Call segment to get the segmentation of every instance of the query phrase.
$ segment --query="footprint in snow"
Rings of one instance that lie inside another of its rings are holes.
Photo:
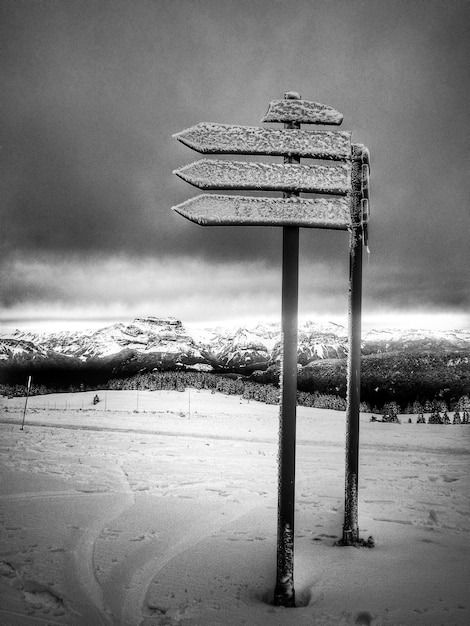
[[[56,616],[65,612],[63,609],[63,599],[58,596],[54,591],[45,585],[32,580],[25,580],[21,589],[26,601],[37,609],[55,609],[54,613]]]
[[[21,573],[16,570],[10,563],[2,561],[0,564],[0,576],[11,579],[12,586],[20,591],[25,599],[34,609],[47,611],[53,610],[56,617],[65,613],[64,606],[64,600],[59,596],[48,586],[33,580],[22,578]]]

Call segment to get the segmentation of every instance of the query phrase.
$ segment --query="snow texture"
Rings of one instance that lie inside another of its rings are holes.
[[[336,163],[327,165],[319,164],[309,165],[268,163],[260,162],[243,162],[202,159],[174,171],[175,174],[187,182],[202,189],[237,189],[309,192],[344,195],[348,193],[351,187],[351,164]]]
[[[172,207],[176,212],[191,221],[204,226],[227,225],[261,226],[294,226],[314,228],[325,228],[347,230],[351,223],[350,212],[350,202],[346,197],[302,199],[297,197],[285,198],[231,196],[216,194],[203,194]]]
[[[290,122],[320,124],[339,125],[343,122],[343,115],[331,107],[323,104],[310,101],[294,99],[286,99],[282,100],[274,100],[269,103],[267,113],[261,122],[282,122],[286,123]]]
[[[258,154],[278,156],[298,155],[304,157],[343,160],[351,160],[351,131],[336,131],[318,130],[312,131],[293,129],[279,129],[209,123],[201,123],[173,135],[173,137],[189,147],[202,153],[239,154],[254,155]]]
[[[19,430],[25,398],[1,398],[0,447],[0,623],[15,626],[30,624],[156,626],[313,626],[347,626],[361,623],[376,626],[463,626],[470,623],[469,579],[470,521],[469,425],[421,425],[402,416],[402,424],[372,423],[366,414],[361,417],[361,449],[359,483],[359,535],[374,538],[374,549],[335,546],[343,524],[345,415],[339,412],[298,407],[294,581],[298,608],[273,607],[276,565],[278,407],[192,389],[185,392],[98,392],[102,401],[93,406],[94,392],[30,397],[24,432]]]

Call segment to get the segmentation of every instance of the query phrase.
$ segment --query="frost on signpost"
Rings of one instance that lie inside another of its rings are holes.
[[[350,262],[349,279],[348,334],[349,339],[346,422],[345,497],[345,507],[342,542],[345,546],[360,544],[358,521],[358,480],[359,458],[359,431],[361,332],[362,287],[362,247],[367,241],[367,225],[363,220],[368,218],[368,200],[369,152],[362,144],[353,144],[352,151],[351,216],[353,221],[350,230]]]
[[[294,572],[295,453],[296,440],[297,348],[299,227],[348,230],[350,234],[350,263],[348,391],[346,465],[345,520],[343,530],[343,545],[358,543],[357,518],[357,499],[359,410],[362,244],[367,243],[368,197],[368,150],[362,146],[351,144],[351,132],[341,131],[300,129],[301,124],[340,125],[344,116],[327,105],[303,100],[293,91],[282,100],[271,101],[263,122],[284,123],[284,128],[262,128],[210,123],[201,123],[173,135],[178,141],[203,154],[234,154],[284,156],[284,164],[207,159],[203,158],[173,172],[187,182],[203,190],[234,190],[282,192],[282,197],[202,194],[173,207],[178,214],[199,225],[275,226],[283,228],[281,398],[279,432],[277,564],[274,604],[295,607]],[[330,161],[326,163],[300,164],[300,157]],[[308,198],[300,197],[300,193],[315,194]]]
[[[201,159],[174,172],[184,180],[202,189],[260,190],[277,191],[313,192],[326,194],[347,195],[351,185],[351,168],[349,164],[320,165],[297,165],[255,162],[242,162],[221,160]]]
[[[179,204],[176,210],[179,214],[192,221],[204,226],[217,225],[221,226],[240,225],[241,220],[245,226],[251,225],[256,226],[271,225],[274,219],[279,226],[296,226],[334,229],[345,230],[346,226],[350,220],[350,201],[348,197],[337,197],[306,199],[295,196],[285,199],[270,197],[251,196],[247,197],[216,194],[203,194]]]
[[[319,130],[306,132],[291,128],[287,134],[283,129],[249,127],[208,123],[201,123],[172,136],[187,146],[202,153],[267,155],[276,156],[283,156],[287,154],[294,154],[303,157],[326,159],[350,159],[351,133],[346,131],[333,131]]]
[[[320,103],[301,100],[296,92],[291,92],[286,94],[285,100],[274,100],[269,103],[268,110],[261,122],[308,123],[334,125],[340,125],[343,120],[343,115],[331,107]]]

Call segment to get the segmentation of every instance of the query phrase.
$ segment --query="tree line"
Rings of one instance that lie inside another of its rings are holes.
[[[72,393],[99,389],[120,390],[174,390],[183,392],[187,388],[204,389],[229,395],[238,395],[248,400],[253,400],[274,405],[280,403],[280,390],[278,384],[268,382],[262,372],[258,376],[246,377],[234,374],[219,375],[215,373],[183,370],[179,371],[156,371],[142,372],[126,378],[114,378],[99,386],[82,384],[72,385],[59,389],[43,385],[32,384],[29,395],[41,395],[59,391]],[[468,395],[464,394],[455,401],[449,403],[443,397],[423,400],[415,400],[402,406],[395,400],[385,402],[381,405],[372,405],[364,400],[360,405],[361,412],[376,413],[383,416],[396,416],[400,414],[444,414],[457,411],[462,415],[462,424],[466,413],[470,413],[470,401]],[[297,404],[301,406],[344,411],[346,407],[346,399],[337,393],[314,391],[299,389],[297,393]],[[26,396],[26,385],[4,385],[0,386],[0,394],[7,396]]]
[[[363,355],[361,362],[361,400],[377,413],[388,402],[395,401],[403,410],[417,401],[423,404],[427,401],[444,400],[450,411],[460,397],[470,393],[470,372],[468,352],[455,350],[436,352],[417,350],[408,352],[380,353]],[[272,363],[264,370],[256,370],[250,374],[229,370],[206,372],[196,372],[188,366],[160,362],[156,367],[155,357],[151,355],[141,356],[129,350],[118,355],[82,362],[59,355],[52,359],[36,359],[26,356],[8,362],[0,361],[0,384],[10,389],[20,386],[31,374],[35,384],[47,388],[48,392],[75,389],[82,383],[90,389],[105,389],[115,379],[125,380],[139,374],[178,375],[212,377],[219,378],[232,375],[248,388],[250,384],[264,384],[279,387],[279,363]],[[319,397],[329,396],[328,404],[341,409],[345,404],[347,385],[347,361],[343,359],[320,359],[301,368],[298,377],[299,402],[311,402],[311,394],[320,402]],[[274,391],[267,389],[255,393],[272,399]],[[206,382],[207,388],[216,383]]]

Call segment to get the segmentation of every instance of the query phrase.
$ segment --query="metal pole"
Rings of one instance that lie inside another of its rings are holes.
[[[294,535],[295,489],[296,423],[297,370],[298,299],[299,227],[283,227],[282,297],[282,334],[281,385],[281,397],[279,439],[278,515],[277,544],[277,575],[274,602],[277,606],[295,607],[294,570]],[[300,157],[291,156],[283,158],[285,163],[300,163]],[[285,123],[284,128],[300,128],[300,123]],[[301,99],[299,94],[286,94],[285,98]],[[298,195],[298,192],[285,192],[283,196]]]
[[[27,389],[25,403],[23,415],[22,424],[20,430],[24,430],[25,417],[26,413],[28,399],[29,397],[31,382],[31,376],[29,376],[28,379],[27,385]]]
[[[359,539],[358,514],[358,481],[359,459],[359,419],[360,397],[361,341],[362,283],[362,265],[363,229],[361,200],[362,196],[362,178],[363,148],[360,144],[352,146],[352,184],[351,207],[352,227],[350,233],[349,303],[348,319],[349,343],[347,371],[346,460],[345,483],[345,507],[342,544],[347,546],[356,544]]]

